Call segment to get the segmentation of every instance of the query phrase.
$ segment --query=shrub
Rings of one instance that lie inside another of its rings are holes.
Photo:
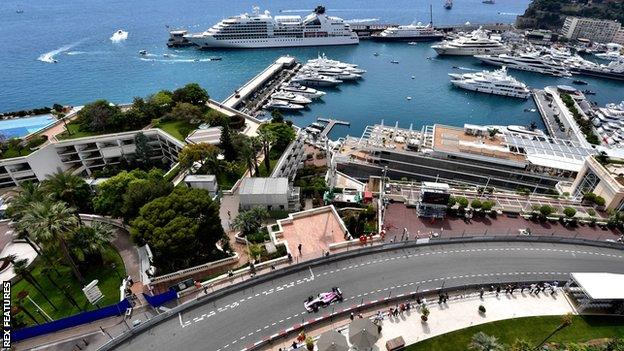
[[[448,207],[452,207],[457,203],[457,199],[455,197],[451,196],[450,195],[448,202]]]
[[[566,207],[563,211],[564,215],[569,218],[573,218],[577,212],[576,209],[570,207]]]
[[[540,212],[542,216],[547,217],[556,212],[555,208],[549,205],[542,205],[539,209]]]
[[[486,308],[482,305],[481,304],[478,308],[478,311],[483,314],[486,312]]]
[[[586,213],[590,216],[592,216],[592,217],[596,215],[596,211],[593,209],[587,209]]]
[[[480,209],[482,206],[482,202],[478,199],[474,199],[471,203],[471,207],[475,209]]]
[[[495,202],[491,200],[487,200],[482,203],[482,209],[485,211],[491,211],[494,206],[495,206]]]
[[[308,336],[305,340],[305,342],[307,350],[312,351],[314,350],[314,342],[312,338]]]
[[[467,201],[469,200],[464,197],[460,197],[456,198],[458,204],[460,208],[464,208],[468,206],[469,202]]]
[[[594,200],[594,203],[598,206],[604,206],[606,202],[604,198],[600,196],[596,196]]]

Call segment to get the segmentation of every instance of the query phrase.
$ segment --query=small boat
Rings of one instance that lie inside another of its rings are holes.
[[[574,85],[575,84],[582,85],[588,85],[588,82],[581,80],[573,80]]]
[[[274,93],[271,95],[271,99],[276,100],[282,100],[290,102],[296,104],[303,105],[308,104],[312,102],[312,100],[308,98],[301,95],[290,92],[283,91],[279,91],[279,92]]]
[[[406,99],[408,100],[412,100],[412,97],[411,96],[407,96]]]
[[[536,109],[533,108],[529,109],[530,108],[526,108],[525,107],[524,112],[536,112]]]
[[[584,90],[583,93],[587,95],[596,95],[596,92],[589,90]]]
[[[458,66],[454,66],[451,68],[456,69],[460,69],[460,67]]]
[[[372,55],[376,56],[379,56],[379,53],[376,52]]]
[[[209,60],[212,61],[218,61],[222,60],[222,57],[210,57]]]
[[[411,79],[415,79],[415,76],[413,75],[412,74]]]
[[[25,12],[21,9],[20,9],[16,10],[17,15],[18,14],[21,14]]]
[[[452,9],[453,5],[453,1],[451,0],[446,0],[444,6],[444,8],[448,10]]]
[[[408,42],[408,45],[416,45],[419,43],[415,42]]]
[[[140,50],[138,53],[143,56],[147,55],[147,51],[145,50]]]
[[[168,58],[169,56],[170,58],[170,55],[166,53],[164,53],[163,56],[164,57]]]
[[[198,62],[201,60],[199,58],[195,58],[194,61],[194,62]]]
[[[483,0],[482,3],[487,4],[495,4],[495,0]]]
[[[399,61],[395,60],[391,60],[393,61],[390,61],[390,63],[395,64],[399,64]]]

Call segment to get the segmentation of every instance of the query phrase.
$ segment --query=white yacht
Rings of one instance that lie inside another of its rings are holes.
[[[276,100],[282,100],[297,104],[303,105],[308,104],[312,102],[312,100],[303,96],[290,92],[286,92],[280,91],[282,92],[276,92],[271,95],[271,99]]]
[[[289,83],[283,83],[280,88],[281,91],[290,92],[312,99],[317,99],[327,94],[325,92],[304,86],[297,84]]]
[[[594,54],[595,56],[604,60],[615,61],[619,61],[624,60],[624,55],[622,54],[623,46],[619,44],[615,43],[610,43],[606,44],[607,51],[603,53],[596,53]]]
[[[306,74],[304,73],[300,73],[291,79],[291,82],[309,86],[335,86],[343,82],[337,78],[311,73]]]
[[[489,37],[487,32],[480,28],[472,32],[450,40],[446,40],[431,47],[440,55],[466,55],[464,56],[483,54],[490,54],[494,55],[504,53],[509,51],[507,47],[499,40]]]
[[[531,92],[526,85],[508,74],[506,68],[503,68],[492,72],[488,71],[460,74],[448,74],[454,79],[450,82],[455,86],[464,89],[479,92],[506,96],[526,99],[530,97]]]
[[[203,33],[188,34],[184,36],[190,42],[202,48],[253,48],[340,45],[359,44],[359,39],[357,35],[343,19],[326,15],[324,6],[318,6],[312,13],[305,17],[297,16],[278,16],[272,17],[268,11],[261,13],[258,7],[254,6],[252,14],[242,14],[224,19]]]
[[[436,41],[441,40],[445,37],[444,33],[434,28],[431,24],[423,25],[420,22],[416,24],[402,25],[387,28],[380,33],[371,35],[371,39],[378,41],[407,41],[411,42],[424,41]]]
[[[598,64],[588,61],[582,65],[573,67],[572,70],[573,73],[582,75],[599,77],[617,80],[624,80],[624,58],[620,61],[613,61],[606,65],[602,64]]]
[[[533,72],[552,75],[554,76],[565,77],[571,76],[570,72],[561,64],[552,59],[551,55],[545,55],[541,56],[538,52],[533,52],[531,53],[515,53],[495,55],[475,55],[475,57],[485,63],[498,66],[505,66],[508,68]]]
[[[262,107],[266,110],[274,109],[287,110],[300,110],[304,108],[304,106],[303,105],[291,103],[287,101],[283,100],[275,100],[271,99]]]
[[[601,139],[608,145],[621,147],[624,142],[624,101],[618,104],[614,103],[607,104],[605,107],[595,109],[595,116],[592,120],[592,122]]]
[[[315,68],[308,66],[303,66],[300,71],[301,73],[306,74],[317,74],[336,78],[343,81],[350,81],[360,79],[363,77],[358,74],[353,73],[338,68],[324,67]]]

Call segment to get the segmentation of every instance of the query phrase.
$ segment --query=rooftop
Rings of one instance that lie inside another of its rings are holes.
[[[271,178],[252,177],[248,178],[244,178],[241,183],[239,190],[239,195],[274,194],[284,194],[288,192],[288,178],[283,177],[277,178]]]
[[[214,175],[187,175],[184,179],[185,182],[216,182],[216,176]]]
[[[203,128],[197,129],[190,133],[185,139],[186,142],[194,144],[203,143],[211,144],[212,145],[216,145],[220,143],[221,131],[222,127],[211,127],[207,128]]]
[[[604,273],[571,273],[572,278],[584,291],[587,296],[594,300],[624,300],[624,274]]]

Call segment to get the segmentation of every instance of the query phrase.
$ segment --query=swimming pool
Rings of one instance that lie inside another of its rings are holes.
[[[55,122],[56,118],[51,114],[45,114],[31,117],[11,119],[12,120],[4,120],[0,121],[0,134],[6,139],[22,137],[37,131]]]

